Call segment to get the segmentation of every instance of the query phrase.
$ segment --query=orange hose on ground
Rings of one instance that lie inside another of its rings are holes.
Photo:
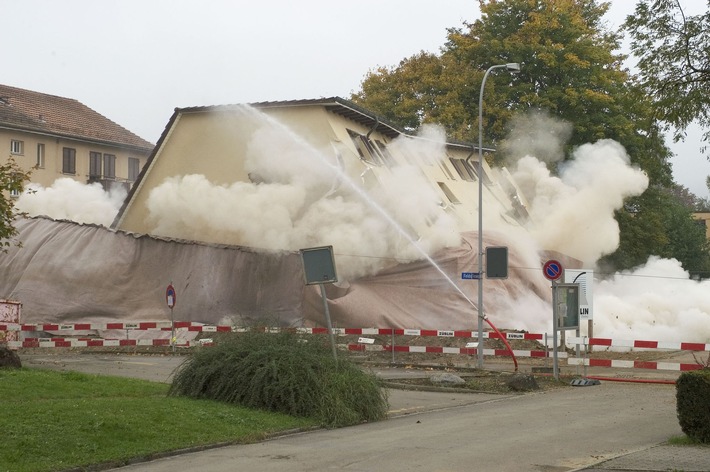
[[[507,340],[500,332],[492,323],[488,318],[483,318],[500,338],[502,340],[508,351],[510,353],[514,363],[514,371],[517,372],[518,370],[518,365],[517,360],[512,349]],[[482,340],[479,340],[479,347],[482,343]]]

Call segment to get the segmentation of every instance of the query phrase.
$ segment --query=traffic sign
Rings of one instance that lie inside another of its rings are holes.
[[[556,281],[561,277],[563,273],[563,269],[562,265],[559,261],[555,260],[548,260],[543,267],[543,274],[548,280],[552,281]]]
[[[502,246],[500,247],[490,246],[486,248],[485,266],[486,264],[485,274],[487,279],[504,279],[508,278],[508,247]]]
[[[175,306],[176,300],[176,292],[172,284],[169,284],[166,290],[166,302],[169,308],[171,309]]]
[[[476,272],[462,272],[461,277],[462,279],[467,280],[476,280],[480,279],[480,273]]]

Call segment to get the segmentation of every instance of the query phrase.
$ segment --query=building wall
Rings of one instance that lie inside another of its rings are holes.
[[[138,159],[138,172],[146,162],[150,152],[145,151],[133,150],[111,145],[100,144],[77,140],[8,129],[0,129],[0,148],[6,156],[12,156],[21,168],[28,170],[32,169],[31,181],[48,188],[57,178],[68,177],[83,183],[89,182],[90,172],[90,153],[95,152],[101,155],[101,171],[100,180],[132,183],[137,176],[129,176],[129,158]],[[73,174],[63,168],[63,160],[64,148],[75,150],[75,164]],[[115,156],[114,178],[107,177],[107,173],[103,166],[104,154]],[[19,155],[12,153],[12,140],[21,142],[22,151]]]
[[[419,168],[431,187],[439,196],[442,206],[458,220],[462,231],[477,229],[478,212],[478,181],[475,175],[478,157],[468,146],[446,146],[446,159],[439,161],[425,151],[433,146],[425,145],[419,138],[400,136],[396,140],[410,140],[411,146],[403,145],[378,132],[372,132],[366,140],[379,149],[374,157],[361,142],[372,131],[362,124],[326,110],[322,105],[303,106],[263,108],[259,112],[249,108],[231,107],[213,109],[179,110],[147,170],[119,219],[114,225],[117,229],[144,234],[153,234],[146,203],[151,190],[169,178],[193,174],[203,174],[212,184],[223,185],[238,182],[259,182],[260,176],[251,175],[245,166],[250,147],[255,139],[261,139],[260,145],[269,141],[268,128],[293,134],[293,140],[302,142],[316,155],[320,153],[331,162],[334,155],[345,174],[368,189],[381,185],[395,165],[413,165]],[[501,171],[490,168],[484,160],[484,207],[496,209],[484,215],[488,225],[496,220],[523,224],[525,212],[516,212],[512,196],[519,193],[511,181]],[[468,173],[462,172],[462,163],[470,158]],[[205,241],[239,245],[240,241]],[[279,152],[278,143],[273,142],[273,152]],[[458,170],[453,164],[451,159],[457,160]],[[262,112],[268,116],[264,120]]]

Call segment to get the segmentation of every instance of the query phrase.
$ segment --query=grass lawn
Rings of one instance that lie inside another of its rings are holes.
[[[56,471],[102,463],[112,463],[118,466],[128,460],[179,449],[221,443],[244,443],[257,441],[277,432],[316,426],[316,420],[242,408],[211,401],[165,396],[170,385],[133,379],[23,368],[19,369],[0,369],[0,472]]]

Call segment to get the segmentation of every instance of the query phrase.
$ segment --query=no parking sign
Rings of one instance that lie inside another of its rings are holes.
[[[552,281],[556,281],[561,277],[563,273],[563,269],[562,265],[559,261],[555,260],[548,260],[543,267],[543,274],[548,280]]]
[[[169,284],[166,290],[166,300],[167,306],[171,309],[175,306],[176,300],[176,292],[172,284]]]

